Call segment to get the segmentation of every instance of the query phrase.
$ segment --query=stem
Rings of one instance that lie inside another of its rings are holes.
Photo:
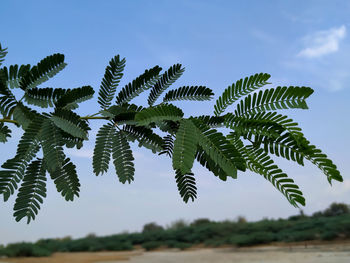
[[[19,124],[17,121],[5,118],[6,119],[0,119],[0,122],[4,123],[7,122],[8,123]]]

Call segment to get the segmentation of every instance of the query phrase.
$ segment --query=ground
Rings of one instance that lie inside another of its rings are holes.
[[[171,249],[163,249],[151,252],[146,252],[141,249],[137,249],[129,252],[99,252],[91,253],[87,252],[81,253],[55,253],[52,257],[44,258],[28,258],[6,259],[0,259],[0,263],[82,263],[121,263],[125,262],[134,263],[176,263],[180,262],[185,263],[205,263],[209,262],[222,263],[230,262],[249,263],[290,263],[294,262],[303,263],[346,263],[350,262],[350,242],[341,243],[340,242],[325,244],[306,243],[292,244],[278,244],[266,246],[260,246],[248,248],[234,248],[230,247],[216,248],[198,248],[182,251]]]

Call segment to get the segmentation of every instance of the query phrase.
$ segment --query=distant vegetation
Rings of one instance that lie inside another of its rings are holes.
[[[150,250],[162,247],[185,249],[198,244],[203,244],[214,247],[223,245],[242,246],[249,246],[274,242],[293,242],[315,240],[323,240],[346,239],[350,239],[350,210],[348,205],[335,203],[322,212],[317,212],[310,216],[304,215],[302,212],[298,215],[289,217],[288,219],[277,219],[279,220],[266,219],[256,222],[247,222],[244,217],[240,217],[235,221],[214,222],[207,219],[198,219],[189,224],[182,220],[178,220],[166,228],[153,223],[146,224],[141,233],[126,233],[102,237],[98,237],[93,234],[90,234],[84,238],[73,240],[69,237],[58,239],[43,239],[33,243],[22,243],[10,244],[4,247],[0,247],[0,256],[16,257],[43,256],[47,256],[55,252],[101,251],[109,251],[132,250],[135,245],[141,245],[145,250]]]

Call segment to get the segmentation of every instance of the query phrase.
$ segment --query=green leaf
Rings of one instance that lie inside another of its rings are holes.
[[[44,198],[46,197],[46,182],[45,169],[42,164],[42,159],[38,159],[30,163],[24,177],[23,182],[19,190],[16,201],[14,207],[14,216],[16,221],[20,221],[22,218],[27,217],[27,223],[29,224],[31,220],[34,220],[36,215],[37,215]]]
[[[185,203],[186,203],[190,200],[188,199],[192,199],[192,203],[197,197],[197,196],[196,189],[197,191],[196,184],[194,174],[190,172],[191,173],[184,174],[180,172],[182,171],[176,170],[176,175],[175,177],[179,192]]]
[[[0,123],[0,142],[4,143],[7,142],[7,138],[10,138],[11,136],[11,130],[5,125],[3,124],[5,123]]]
[[[184,115],[181,109],[171,104],[163,104],[153,107],[146,108],[136,114],[135,119],[139,126],[140,125],[144,126],[148,125],[153,122],[158,122],[167,120],[176,121],[180,120],[183,116]]]
[[[162,137],[156,134],[150,129],[149,128],[130,125],[126,125],[122,128],[125,133],[126,137],[129,141],[133,141],[137,140],[139,143],[138,147],[144,147],[151,150],[154,153],[162,151],[162,147],[163,143]]]
[[[44,121],[41,134],[41,141],[43,152],[44,159],[46,164],[47,170],[51,173],[55,171],[61,167],[65,157],[62,146],[62,138],[60,133],[54,122],[49,119]]]
[[[312,89],[308,87],[296,87],[292,86],[288,87],[280,87],[280,86],[275,89],[268,89],[255,94],[254,92],[253,97],[250,93],[244,100],[242,99],[238,105],[235,111],[235,116],[245,116],[255,114],[264,111],[272,111],[284,109],[292,109],[297,108],[304,109],[308,109],[307,105],[305,100],[313,93]]]
[[[6,84],[6,81],[4,77],[2,72],[0,72],[0,113],[5,117],[9,116],[10,112],[12,112],[17,103],[17,101],[15,97],[9,89]]]
[[[24,95],[24,99],[28,104],[38,106],[44,108],[50,107],[54,107],[56,102],[71,90],[67,90],[58,88],[55,89],[51,88],[40,88],[34,87],[34,88],[27,90],[26,91]]]
[[[160,155],[165,154],[172,158],[173,154],[174,143],[174,139],[173,135],[167,135],[163,138],[162,151],[158,154]]]
[[[287,199],[293,206],[297,207],[299,204],[305,206],[305,199],[302,193],[299,189],[299,187],[295,184],[293,179],[288,178],[287,174],[283,173],[268,155],[262,149],[251,146],[244,146],[242,141],[238,137],[235,133],[230,133],[228,136],[229,141],[237,148],[242,155],[246,161],[247,168],[252,171],[261,175],[267,180],[273,184]]]
[[[5,57],[8,52],[7,53],[7,48],[2,48],[0,43],[0,66],[2,65],[2,61],[3,62]]]
[[[42,127],[43,119],[41,118],[35,118],[25,131],[20,140],[17,147],[17,151],[15,157],[6,161],[1,167],[5,169],[0,171],[0,194],[3,194],[5,202],[12,195],[17,188],[17,184],[21,182],[22,180],[27,166],[36,155],[40,149],[38,138]]]
[[[251,76],[244,79],[245,80],[241,79],[234,83],[225,90],[222,95],[218,98],[214,107],[214,114],[217,116],[221,114],[225,111],[227,107],[231,105],[240,98],[265,85],[270,83],[267,82],[270,77],[270,75],[266,73],[260,73]]]
[[[245,171],[245,162],[241,155],[233,145],[229,143],[223,134],[214,129],[211,129],[206,125],[197,120],[192,120],[195,125],[195,132],[197,135],[198,143],[209,157],[227,174],[225,175],[235,178],[237,177],[237,169]]]
[[[128,102],[137,96],[144,91],[150,89],[155,83],[159,78],[159,73],[162,69],[158,66],[156,66],[146,71],[134,80],[128,84],[119,92],[117,96],[116,103],[120,105]]]
[[[227,179],[227,175],[221,167],[213,161],[213,159],[204,151],[202,147],[199,146],[197,149],[196,156],[197,161],[204,167],[206,168],[216,176],[220,178],[221,180],[226,181]]]
[[[20,102],[19,101],[13,111],[13,119],[18,122],[23,129],[26,130],[28,126],[29,126],[33,119],[38,118],[40,118],[40,114],[26,106],[25,106]]]
[[[4,67],[1,69],[0,70],[3,74],[6,82],[6,86],[10,88],[11,89],[20,87],[20,82],[23,76],[27,74],[28,73],[30,69],[30,65],[29,64],[25,65],[21,65],[20,68],[17,64],[15,65],[10,65],[9,68],[5,67]]]
[[[112,140],[115,130],[115,128],[113,124],[109,123],[102,126],[98,131],[93,155],[93,169],[94,173],[98,176],[101,172],[102,175],[103,173],[108,171],[109,161],[110,163],[110,158],[112,150]]]
[[[72,201],[74,200],[74,196],[79,197],[80,185],[79,179],[76,170],[76,166],[71,162],[69,158],[66,158],[60,167],[54,171],[50,173],[51,179],[54,180],[57,190],[64,197],[66,201]]]
[[[182,100],[193,100],[198,101],[211,100],[214,94],[211,89],[208,88],[204,86],[185,86],[177,89],[168,91],[165,95],[162,102],[166,102]]]
[[[69,109],[73,109],[77,108],[77,104],[81,102],[83,102],[92,98],[94,94],[94,89],[90,86],[83,86],[83,87],[72,89],[67,90],[64,95],[63,95],[59,98],[55,104],[57,108]]]
[[[90,129],[84,121],[80,119],[79,115],[71,111],[63,109],[56,109],[51,119],[56,126],[66,132],[75,137],[76,137],[87,140],[88,136],[88,130]]]
[[[184,68],[183,69],[181,64],[175,64],[168,69],[155,84],[151,91],[149,96],[148,99],[148,103],[151,107],[152,106],[160,95],[178,79],[183,73],[185,69]]]
[[[30,89],[38,86],[44,82],[51,78],[63,69],[65,68],[66,64],[64,61],[64,55],[58,53],[49,56],[40,61],[36,66],[32,67],[28,73],[24,75],[20,82],[20,88],[24,90]]]
[[[180,125],[178,130],[176,134],[176,138],[174,144],[172,160],[173,168],[174,170],[179,172],[184,175],[190,173],[194,162],[197,149],[198,139],[196,132],[196,128],[192,122],[192,121],[184,119],[180,121]]]
[[[112,138],[112,142],[113,148],[112,152],[113,158],[113,162],[120,182],[125,183],[126,181],[129,183],[134,180],[134,175],[135,171],[133,162],[134,158],[129,144],[125,136],[123,131],[114,132],[114,136]]]
[[[124,57],[121,61],[119,55],[116,56],[110,60],[109,64],[106,68],[104,76],[100,87],[98,101],[101,107],[101,109],[105,109],[111,106],[112,101],[115,95],[115,93],[121,78],[122,78],[126,60]]]

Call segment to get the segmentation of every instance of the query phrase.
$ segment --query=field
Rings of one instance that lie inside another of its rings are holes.
[[[259,246],[248,248],[198,248],[182,251],[174,249],[162,249],[151,252],[145,252],[141,249],[136,250],[129,252],[95,252],[61,253],[55,253],[52,257],[36,258],[22,258],[0,259],[0,263],[100,263],[120,263],[124,262],[135,263],[171,263],[175,262],[192,263],[205,263],[209,262],[222,263],[230,262],[249,263],[275,263],[290,263],[294,262],[307,263],[346,263],[350,262],[350,243],[312,244],[314,243],[303,244],[299,244],[264,246]]]

